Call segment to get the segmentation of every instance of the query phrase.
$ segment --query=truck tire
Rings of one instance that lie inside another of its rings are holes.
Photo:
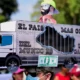
[[[7,57],[5,62],[5,66],[9,67],[14,66],[19,66],[21,63],[20,59],[16,56],[12,55],[14,56],[11,56]]]

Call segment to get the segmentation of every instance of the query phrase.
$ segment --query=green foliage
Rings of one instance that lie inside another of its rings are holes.
[[[0,22],[6,21],[5,20],[5,16],[1,15],[0,16]]]
[[[33,8],[34,8],[34,11],[31,15],[31,20],[34,21],[38,21],[39,17],[41,16],[40,11],[40,3],[44,0],[38,0],[38,1]]]
[[[59,14],[53,15],[55,19],[56,19],[58,23],[65,24],[75,24],[79,25],[80,23],[80,0],[53,0],[56,2],[57,8],[60,12]],[[35,21],[37,21],[39,18],[41,14],[40,13],[40,2],[43,0],[37,0],[39,1],[35,4],[34,9],[34,11],[31,15],[31,19]]]
[[[17,7],[18,5],[16,0],[0,0],[0,8],[2,11],[0,13],[0,22],[6,21],[11,19],[10,18],[11,14],[12,14],[17,11]]]

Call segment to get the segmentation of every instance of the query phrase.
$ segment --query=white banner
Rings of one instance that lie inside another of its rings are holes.
[[[72,25],[56,24],[57,25],[50,24],[46,24],[34,22],[20,21],[18,21],[17,24],[17,52],[22,55],[34,55],[32,56],[37,55],[42,55],[49,54],[47,55],[58,54],[58,55],[61,54],[59,55],[67,54],[71,55],[76,54],[74,55],[79,54],[80,54],[80,26]]]

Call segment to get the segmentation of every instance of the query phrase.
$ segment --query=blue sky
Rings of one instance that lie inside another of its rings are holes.
[[[10,17],[12,18],[10,19],[15,20],[26,20],[30,21],[30,15],[33,11],[33,6],[36,4],[37,0],[17,0],[18,2],[18,11]]]

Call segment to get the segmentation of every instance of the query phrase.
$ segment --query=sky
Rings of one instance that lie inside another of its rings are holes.
[[[37,0],[17,0],[18,4],[18,11],[11,16],[11,19],[14,20],[25,20],[32,21],[30,19],[30,15],[33,11],[33,6],[36,4]]]

